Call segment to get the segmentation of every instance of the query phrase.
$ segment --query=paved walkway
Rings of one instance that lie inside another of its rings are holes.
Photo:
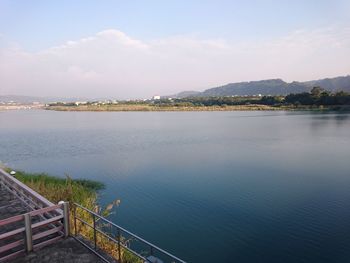
[[[99,263],[105,262],[92,253],[78,242],[71,237],[64,240],[62,240],[53,245],[47,246],[36,252],[32,252],[24,257],[13,260],[10,262],[17,263],[90,263],[94,262]]]
[[[68,238],[64,240],[63,239],[53,245],[47,246],[35,252],[32,252],[26,255],[16,259],[12,259],[10,262],[18,263],[22,262],[27,263],[89,263],[95,262],[100,263],[104,262],[94,254],[87,249],[78,242],[72,238]],[[4,188],[0,186],[0,220],[28,212],[28,208],[15,196]],[[10,231],[24,225],[22,222],[0,228],[0,234]]]

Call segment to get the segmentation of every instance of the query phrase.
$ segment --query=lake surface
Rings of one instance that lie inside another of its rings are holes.
[[[276,262],[280,263],[299,262],[350,262],[350,114],[297,112],[66,112],[41,111],[0,111],[0,161],[14,168],[34,172],[47,172],[61,177],[66,173],[75,178],[89,178],[104,182],[107,187],[101,194],[101,203],[106,204],[116,199],[121,199],[121,204],[113,218],[115,222],[189,262]]]

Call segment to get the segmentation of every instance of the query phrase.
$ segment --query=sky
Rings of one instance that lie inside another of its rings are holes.
[[[15,95],[94,98],[107,97],[121,99],[149,98],[154,95],[170,95],[186,90],[202,90],[234,82],[279,78],[289,82],[301,81],[346,75],[350,74],[350,0],[298,0],[206,1],[175,0],[141,1],[77,0],[73,1],[19,0],[0,0],[0,95]]]

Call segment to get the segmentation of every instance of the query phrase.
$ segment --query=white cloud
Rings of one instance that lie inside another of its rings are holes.
[[[313,79],[331,76],[350,74],[350,28],[325,28],[313,31],[299,30],[279,38],[236,43],[231,43],[222,39],[212,39],[206,40],[185,36],[177,36],[169,38],[146,41],[135,39],[120,31],[112,29],[102,31],[95,35],[78,40],[71,40],[61,45],[34,53],[27,52],[15,45],[0,45],[0,93],[51,96],[113,97],[124,98],[148,97],[154,94],[170,94],[185,90],[199,90],[231,82],[272,78],[282,78],[288,81]]]

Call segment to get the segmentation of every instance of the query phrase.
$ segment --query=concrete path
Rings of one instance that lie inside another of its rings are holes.
[[[78,263],[90,263],[94,262],[99,263],[105,262],[92,253],[78,242],[72,238],[68,238],[60,241],[53,245],[47,246],[36,252],[32,252],[24,257],[13,260],[10,262],[17,263]]]

